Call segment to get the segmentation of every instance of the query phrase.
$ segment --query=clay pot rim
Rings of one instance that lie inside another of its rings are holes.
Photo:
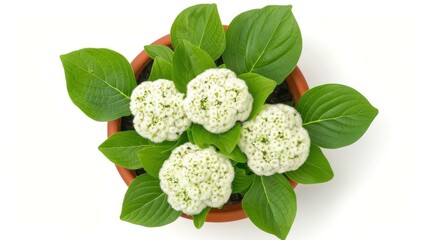
[[[242,208],[241,201],[230,205],[226,205],[221,209],[211,209],[206,219],[207,222],[223,222],[234,221],[247,218],[246,214]],[[308,88],[307,83],[302,73],[298,67],[296,67],[285,80],[287,82],[289,89],[293,96],[294,102],[298,100]],[[134,74],[137,78],[143,70],[152,60],[144,50],[138,54],[131,63]],[[120,175],[126,184],[129,185],[135,177],[135,172],[116,165],[116,167]],[[108,135],[109,137],[120,130],[120,124],[121,118],[113,121],[108,121]],[[170,35],[168,34],[155,41],[151,45],[161,44],[172,48]],[[180,215],[185,218],[192,219],[192,217],[185,214]],[[290,181],[293,187],[296,187],[297,183]],[[228,26],[224,26],[225,30]]]

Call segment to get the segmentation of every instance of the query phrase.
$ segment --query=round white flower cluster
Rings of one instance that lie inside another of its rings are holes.
[[[248,166],[255,174],[268,176],[277,173],[282,173],[298,169],[305,161],[309,155],[310,143],[310,138],[307,131],[302,126],[302,121],[301,117],[295,108],[282,104],[271,105],[266,104],[258,115],[253,119],[244,123],[242,129],[241,136],[238,144],[241,150],[245,153],[248,158]]]
[[[222,155],[216,152],[214,148],[199,149],[197,146],[190,143],[186,143],[173,150],[169,158],[164,163],[159,174],[161,188],[168,196],[168,201],[173,208],[178,211],[182,211],[186,214],[193,215],[200,213],[206,206],[218,208],[222,206],[229,198],[232,191],[231,183],[234,177],[234,170],[230,161]]]
[[[205,129],[213,133],[221,133],[225,132],[234,126],[236,121],[245,121],[248,117],[252,109],[253,97],[249,92],[246,83],[242,80],[237,78],[235,73],[228,69],[222,68],[218,69],[209,69],[199,75],[187,84],[187,95],[185,99],[184,108],[189,119],[193,122],[203,125]]]
[[[152,141],[157,143],[165,141],[172,141],[177,140],[182,133],[190,126],[191,122],[186,116],[183,105],[184,94],[178,92],[173,82],[169,80],[160,79],[153,82],[151,81],[145,81],[138,85],[133,91],[131,97],[130,109],[134,117],[133,121],[135,130],[142,136]]]

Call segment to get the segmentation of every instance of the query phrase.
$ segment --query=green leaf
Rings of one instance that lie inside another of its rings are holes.
[[[89,117],[97,121],[111,121],[131,114],[129,107],[131,91],[136,87],[136,81],[131,66],[125,57],[114,51],[107,49],[101,49],[87,48],[68,53],[60,56],[64,68],[68,92],[70,97],[74,104],[78,107]]]
[[[180,216],[181,212],[174,210],[167,201],[167,196],[161,189],[159,179],[153,177],[147,174],[143,174],[136,177],[131,183],[125,195],[120,218],[125,221],[136,224],[148,227],[154,227],[166,225],[176,220]]]
[[[149,56],[153,59],[154,59],[157,57],[159,57],[167,61],[167,62],[172,64],[173,62],[173,55],[174,53],[171,48],[168,47],[163,45],[146,45],[144,48],[144,49]]]
[[[207,216],[211,208],[209,207],[208,207],[203,210],[199,214],[191,216],[193,217],[194,226],[198,229],[200,229],[204,224]]]
[[[218,59],[222,54],[225,48],[225,33],[215,4],[203,4],[190,7],[181,12],[176,18],[171,29],[171,41],[175,49],[179,46],[182,41],[186,40],[198,47],[206,51],[211,57],[214,60]]]
[[[106,140],[99,146],[99,150],[111,161],[117,165],[129,169],[133,170],[137,169],[142,168],[141,163],[137,154],[138,151],[151,144],[149,140],[145,139],[134,131],[121,131],[123,132],[118,132],[111,136]]]
[[[224,155],[233,161],[240,163],[244,163],[248,160],[246,156],[241,150],[237,145],[230,154]]]
[[[195,144],[193,137],[192,129],[192,125],[191,127],[187,129],[187,136],[189,140],[189,142],[192,142],[190,143]]]
[[[172,79],[172,75],[173,65],[166,60],[158,56],[154,58],[154,61],[149,78],[150,81],[152,81],[160,79],[165,79],[170,80]]]
[[[192,44],[188,40],[183,40],[177,47],[175,53],[173,57],[173,80],[178,91],[185,93],[187,84],[198,75],[207,69],[213,68],[217,67],[214,62],[208,53]]]
[[[232,70],[238,75],[250,72],[257,73],[275,81],[279,84],[283,81],[296,66],[302,50],[302,42],[300,30],[291,10],[292,6],[270,6],[245,12],[235,17],[229,26],[226,32],[226,47],[223,55],[223,59],[227,67]]]
[[[178,140],[174,142],[170,141],[166,141],[161,143],[153,144],[151,146],[147,146],[137,152],[137,155],[143,168],[145,169],[148,174],[154,177],[158,177],[159,172],[163,164],[169,157],[172,151],[177,147],[183,144],[188,141],[188,138],[186,132],[180,136]]]
[[[205,148],[209,145],[213,145],[219,149],[222,154],[228,155],[234,150],[239,140],[241,131],[241,125],[237,122],[236,125],[232,128],[226,132],[219,134],[215,134],[208,131],[201,125],[197,124],[192,124],[192,133],[195,144],[201,148]]]
[[[261,75],[254,73],[246,73],[238,76],[239,78],[245,81],[249,91],[252,95],[253,101],[252,111],[247,119],[249,120],[255,117],[261,110],[266,100],[273,91],[277,85],[276,82]]]
[[[250,169],[247,163],[237,163],[235,166],[237,167],[245,170],[247,175],[254,175],[253,171]]]
[[[149,146],[142,149],[137,152],[138,157],[140,160],[141,164],[148,174],[154,177],[158,177],[159,172],[163,164],[169,157],[171,153],[168,148],[161,146]]]
[[[312,144],[310,148],[310,153],[306,161],[298,169],[294,171],[286,172],[285,175],[295,182],[303,184],[310,184],[326,182],[333,178],[334,174],[328,161],[319,147],[313,144]]]
[[[245,194],[247,189],[251,186],[253,182],[256,175],[252,174],[251,175],[247,175],[246,171],[247,170],[236,167],[235,168],[235,175],[232,184],[233,193],[238,193]]]
[[[353,143],[359,139],[366,131],[378,113],[377,109],[371,105],[365,97],[357,91],[350,87],[338,84],[325,84],[308,90],[300,99],[295,107],[301,115],[303,122],[303,126],[308,130],[312,143],[324,148],[339,148]]]
[[[272,234],[281,239],[285,239],[293,223],[296,213],[296,197],[291,185],[283,175],[279,174],[276,174],[271,176],[257,176],[255,177],[252,185],[245,195],[242,201],[243,210],[252,222],[259,228],[264,231]]]
[[[189,141],[187,132],[185,133],[183,133],[179,138],[179,139],[172,143],[174,143],[175,144],[171,146],[169,150],[173,150],[177,147]],[[167,147],[169,143],[167,142],[163,142],[168,144],[167,145]]]

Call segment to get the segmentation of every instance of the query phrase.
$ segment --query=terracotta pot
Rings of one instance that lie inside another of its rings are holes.
[[[221,209],[212,209],[209,213],[206,219],[207,222],[227,222],[248,218],[242,208],[241,203],[234,203],[236,204],[226,205]],[[293,96],[295,103],[308,88],[306,80],[298,67],[297,66],[285,80],[287,82],[289,89]],[[142,71],[152,60],[145,51],[142,51],[131,63],[136,79]],[[116,167],[120,175],[128,186],[136,176],[135,171],[129,170],[119,166]],[[121,130],[120,129],[120,119],[108,122],[108,137]],[[171,47],[170,35],[166,35],[151,44],[160,44]],[[297,183],[290,181],[293,187],[296,187]],[[191,217],[182,213],[182,217],[191,218]]]

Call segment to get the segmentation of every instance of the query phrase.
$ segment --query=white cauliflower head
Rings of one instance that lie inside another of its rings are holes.
[[[133,121],[135,130],[142,136],[154,142],[159,143],[165,141],[172,141],[177,140],[182,133],[190,126],[191,122],[187,117],[183,108],[183,104],[184,94],[178,92],[173,82],[169,80],[160,79],[155,81],[146,81],[138,85],[132,92],[130,106],[131,111],[134,116],[134,120]]]
[[[271,105],[266,104],[258,115],[253,119],[243,123],[241,135],[238,145],[248,158],[248,166],[255,174],[268,176],[277,173],[282,173],[298,169],[305,161],[309,155],[310,143],[310,138],[306,129],[302,128],[302,121],[301,117],[295,108],[282,104]]]
[[[225,132],[233,127],[237,121],[245,121],[248,117],[252,109],[253,97],[249,92],[246,83],[242,80],[237,78],[235,73],[228,69],[222,68],[218,69],[209,69],[199,75],[187,84],[187,94],[184,106],[187,116],[192,122],[200,124],[207,130],[213,133],[221,133]]]
[[[223,204],[227,202],[232,191],[232,183],[234,176],[234,170],[230,160],[215,151],[213,147],[202,149],[191,143],[186,143],[173,150],[171,155],[164,163],[159,174],[161,188],[168,196],[168,201],[175,210],[184,212],[189,215],[195,215],[201,212],[204,208],[209,207],[220,208]]]

